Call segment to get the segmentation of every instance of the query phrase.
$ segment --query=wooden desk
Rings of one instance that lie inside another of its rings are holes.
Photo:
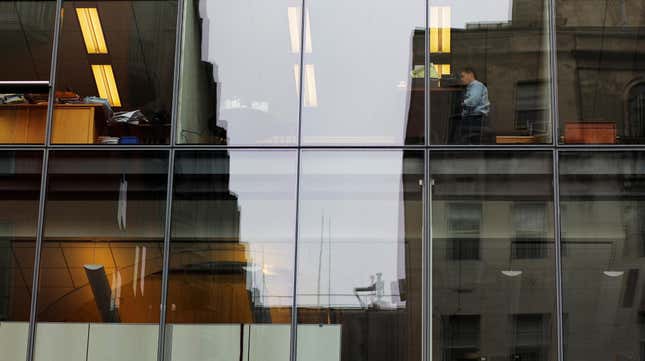
[[[2,104],[0,108],[0,143],[7,144],[44,144],[47,104],[20,104],[8,105]],[[52,143],[59,144],[92,144],[96,137],[95,111],[97,107],[102,107],[102,104],[56,104],[54,112],[54,117],[52,125]]]

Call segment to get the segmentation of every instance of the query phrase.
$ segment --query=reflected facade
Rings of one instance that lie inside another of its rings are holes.
[[[645,0],[405,0],[400,2],[319,0],[134,0],[0,1],[0,127],[0,361],[243,361],[645,361],[645,293],[639,272],[645,251],[641,178],[645,172],[643,24]]]
[[[645,69],[643,61],[645,45],[645,5],[643,1],[631,0],[604,3],[586,0],[574,1],[557,1],[556,13],[560,131],[560,142],[567,144],[643,144],[645,140]]]
[[[179,92],[179,111],[177,129],[177,143],[185,144],[244,145],[250,146],[293,145],[298,144],[298,106],[300,50],[301,44],[301,6],[298,0],[283,0],[262,3],[246,0],[233,2],[222,0],[186,0],[184,5],[182,61],[182,73]]]
[[[645,178],[645,158],[642,152],[590,153],[570,152],[561,155],[560,166],[562,225],[565,356],[566,360],[623,358],[628,359],[640,359],[645,356],[643,338],[643,283],[639,277],[644,265],[643,222],[644,218],[642,185]],[[590,333],[583,330],[595,330]]]
[[[432,325],[436,335],[433,340],[433,359],[451,361],[500,357],[511,360],[537,360],[548,361],[556,359],[555,334],[555,280],[553,208],[552,163],[550,152],[530,152],[514,155],[498,152],[436,152],[430,158],[433,265],[433,304]]]

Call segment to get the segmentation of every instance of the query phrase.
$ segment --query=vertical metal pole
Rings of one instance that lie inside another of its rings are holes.
[[[177,0],[177,19],[176,30],[175,53],[174,64],[172,108],[171,122],[170,139],[170,145],[173,146],[177,143],[177,133],[179,117],[180,91],[181,62],[182,56],[183,37],[185,20],[184,18],[185,4],[184,0]]]
[[[158,339],[157,360],[161,361],[165,360],[166,342],[167,335],[166,330],[167,301],[170,257],[170,248],[172,213],[172,207],[174,183],[174,168],[175,152],[174,147],[177,141],[177,130],[179,118],[179,100],[180,92],[179,90],[180,80],[181,58],[183,42],[184,10],[185,4],[184,0],[177,0],[176,32],[173,83],[173,92],[171,116],[171,125],[169,141],[170,148],[168,162],[167,185],[164,232],[162,263],[162,280]]]
[[[430,50],[429,41],[429,22],[430,0],[425,0],[425,17],[424,40],[424,115],[425,139],[424,143],[426,146],[430,144],[431,131],[430,114],[430,106],[431,108],[430,99],[431,94],[430,91],[430,57],[429,48]]]
[[[548,7],[547,12],[548,18],[549,50],[548,48],[549,57],[550,95],[551,107],[550,112],[552,124],[552,143],[556,148],[559,143],[559,123],[558,100],[557,47],[556,30],[555,11],[555,0],[546,0]]]
[[[43,155],[42,160],[38,215],[36,234],[36,241],[34,257],[34,265],[32,281],[32,294],[30,306],[30,310],[26,361],[32,361],[34,357],[37,307],[39,279],[41,253],[43,238],[43,230],[45,207],[47,183],[47,178],[49,158],[49,152],[46,148],[42,150]]]
[[[52,57],[50,67],[50,83],[46,121],[45,138],[45,146],[48,147],[51,145],[51,132],[54,113],[55,102],[56,82],[56,76],[60,38],[60,32],[62,24],[63,0],[57,0],[56,5],[52,51]]]
[[[559,161],[559,135],[560,125],[558,99],[558,63],[557,55],[558,51],[557,44],[556,4],[555,0],[547,0],[548,9],[549,57],[550,86],[552,131],[552,139],[553,149],[552,154],[553,172],[553,204],[555,247],[555,271],[556,305],[555,309],[556,315],[556,337],[557,361],[564,361],[564,345],[563,304],[562,279],[562,255],[560,204]]]
[[[432,322],[432,222],[431,203],[432,181],[430,171],[430,149],[425,149],[424,154],[423,206],[422,237],[422,353],[422,361],[432,361],[432,339],[433,335]],[[431,142],[431,122],[430,115],[431,111],[430,52],[430,40],[429,33],[431,0],[425,0],[425,7],[424,52],[425,69],[424,74],[424,122],[426,129],[426,137],[425,143],[428,147]]]
[[[160,307],[160,315],[157,358],[158,361],[163,361],[165,357],[164,353],[165,349],[167,297],[168,291],[169,266],[170,254],[171,223],[172,215],[172,203],[173,191],[174,171],[175,149],[170,149],[168,156],[167,188],[166,199],[164,234],[162,262],[162,285]]]
[[[31,296],[27,346],[26,361],[32,361],[34,358],[36,330],[38,290],[39,286],[40,263],[43,239],[45,208],[47,184],[47,177],[49,165],[49,153],[48,148],[51,143],[51,125],[53,117],[55,103],[57,56],[58,52],[62,17],[62,10],[63,0],[57,0],[55,10],[50,69],[48,103],[45,128],[45,147],[42,152],[41,176],[36,234],[36,242],[35,246]]]
[[[552,151],[553,165],[553,206],[555,241],[555,276],[556,298],[556,331],[557,353],[557,361],[564,361],[564,348],[563,303],[562,280],[562,259],[561,252],[562,248],[561,235],[560,199],[559,174],[559,152],[557,148]]]
[[[424,150],[424,168],[423,193],[423,218],[422,227],[423,231],[422,238],[422,333],[422,361],[432,361],[432,260],[432,214],[431,195],[433,182],[431,178],[430,165],[430,149]]]
[[[304,97],[303,92],[304,52],[304,48],[306,32],[305,33],[306,5],[306,0],[302,0],[301,5],[302,9],[301,13],[300,44],[299,89],[298,94],[299,98],[298,107],[298,123],[297,152],[296,191],[295,195],[296,199],[295,210],[295,236],[294,243],[293,266],[292,301],[289,360],[292,361],[297,361],[297,338],[298,316],[297,286],[298,264],[299,221],[300,187],[302,148],[301,150],[302,140],[302,113]]]

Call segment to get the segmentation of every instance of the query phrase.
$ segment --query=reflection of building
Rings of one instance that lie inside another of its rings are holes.
[[[173,211],[173,243],[171,247],[170,292],[169,297],[174,305],[168,317],[172,322],[183,323],[240,323],[271,322],[271,314],[262,308],[260,290],[253,287],[252,278],[262,271],[262,266],[255,264],[247,245],[239,242],[240,210],[236,194],[231,193],[229,186],[230,157],[227,152],[183,156],[177,161],[175,184],[175,205]]]
[[[433,324],[435,335],[434,358],[446,361],[507,358],[522,360],[548,360],[553,351],[552,347],[554,296],[552,267],[554,254],[553,221],[547,216],[552,213],[551,160],[541,155],[523,156],[518,159],[492,154],[480,153],[482,158],[465,155],[458,156],[447,153],[436,153],[431,164],[433,229]]]
[[[562,123],[577,122],[601,122],[615,124],[620,143],[640,142],[645,135],[645,119],[643,115],[643,57],[644,42],[637,34],[642,34],[642,5],[639,1],[598,3],[594,7],[594,17],[579,9],[589,2],[568,2],[558,8],[557,18],[559,115]],[[430,54],[433,64],[450,64],[452,78],[458,77],[460,68],[474,67],[479,79],[487,85],[492,106],[489,118],[488,137],[482,142],[495,143],[495,136],[516,135],[546,137],[538,141],[549,141],[551,131],[549,109],[550,105],[548,25],[542,3],[533,1],[514,1],[509,21],[495,23],[466,23],[465,28],[453,28],[450,32],[450,49]],[[431,141],[436,144],[450,142],[451,126],[456,122],[455,117],[460,110],[458,104],[452,105],[442,97],[441,88],[449,89],[450,77],[445,77],[443,83],[433,83],[431,91]]]

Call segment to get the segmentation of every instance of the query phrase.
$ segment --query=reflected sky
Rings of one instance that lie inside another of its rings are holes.
[[[300,191],[298,300],[299,306],[344,307],[360,307],[362,303],[378,302],[383,307],[395,307],[401,305],[396,284],[397,280],[405,277],[405,257],[402,245],[405,241],[403,189],[401,172],[404,166],[403,152],[397,151],[353,152],[349,151],[309,151],[303,153]],[[361,296],[361,302],[354,293],[356,287],[366,287],[377,281],[380,273],[383,284],[383,297]],[[422,172],[418,177],[422,180]]]

